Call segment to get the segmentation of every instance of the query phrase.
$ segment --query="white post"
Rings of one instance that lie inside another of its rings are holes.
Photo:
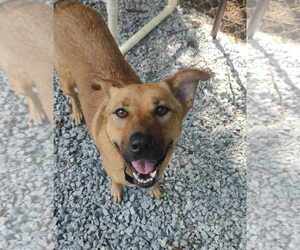
[[[118,0],[106,0],[108,17],[108,26],[113,36],[118,43]]]

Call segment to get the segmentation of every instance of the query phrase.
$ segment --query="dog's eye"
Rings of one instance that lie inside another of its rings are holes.
[[[161,117],[167,114],[170,110],[168,107],[164,106],[158,106],[157,108],[156,106],[155,113],[156,115]]]
[[[120,118],[126,118],[128,116],[128,112],[123,108],[119,108],[113,113],[115,114]]]

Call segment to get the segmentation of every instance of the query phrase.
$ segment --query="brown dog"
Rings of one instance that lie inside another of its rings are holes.
[[[56,53],[55,64],[60,77],[63,92],[70,97],[73,118],[77,124],[83,115],[89,130],[103,158],[103,165],[107,173],[112,178],[112,198],[117,202],[121,202],[123,185],[136,185],[142,187],[151,187],[150,192],[153,197],[160,198],[160,192],[158,181],[163,174],[168,164],[175,144],[180,134],[182,121],[187,112],[191,108],[195,91],[199,80],[207,80],[211,77],[207,72],[194,69],[186,69],[165,80],[158,83],[151,83],[143,84],[124,58],[103,20],[94,10],[75,1],[60,1],[55,5],[54,16],[54,35]]]
[[[52,84],[53,68],[53,18],[53,14],[51,9],[46,4],[38,3],[27,0],[16,0],[14,1],[8,1],[0,5],[0,67],[7,75],[11,88],[15,94],[24,96],[28,105],[29,117],[30,123],[40,123],[45,120],[52,120],[53,92]]]

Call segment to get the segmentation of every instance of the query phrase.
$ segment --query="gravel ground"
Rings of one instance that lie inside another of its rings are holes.
[[[274,250],[281,249],[298,249],[300,242],[300,190],[299,186],[300,180],[300,162],[299,158],[300,146],[300,94],[299,69],[300,65],[299,54],[300,45],[292,42],[283,40],[263,33],[258,33],[255,40],[249,43],[248,50],[248,96],[247,101],[248,113],[248,162],[247,166],[248,184],[248,221],[247,227],[248,235],[248,249],[270,249]],[[254,64],[256,67],[249,66]]]
[[[211,20],[191,10],[179,9],[128,54],[127,58],[144,81],[152,81],[160,79],[179,68],[188,66],[209,67],[215,74],[215,78],[199,88],[193,111],[188,116],[184,124],[184,130],[162,185],[166,192],[162,200],[152,200],[145,191],[137,188],[126,188],[124,200],[120,205],[112,203],[109,189],[110,183],[101,166],[100,156],[88,135],[84,125],[74,126],[70,120],[67,100],[62,94],[55,80],[55,131],[48,125],[28,127],[27,123],[28,117],[23,98],[16,97],[10,90],[5,76],[0,72],[0,241],[0,250],[33,249],[57,249],[203,249],[285,249],[295,249],[299,246],[300,182],[299,155],[300,148],[299,77],[299,44],[283,43],[280,39],[258,32],[256,40],[246,45],[237,43],[230,37],[220,34],[218,42],[213,42],[209,36]],[[120,41],[124,41],[163,7],[162,1],[143,0],[138,4],[120,2],[123,7],[120,18],[122,24]],[[86,1],[105,15],[105,6],[95,1]],[[246,156],[246,103],[248,115],[247,143],[248,147]],[[247,82],[248,93],[247,103],[242,86]]]
[[[199,88],[194,108],[185,121],[183,133],[162,184],[165,194],[162,200],[152,200],[143,189],[126,187],[124,201],[119,205],[112,203],[109,189],[110,182],[102,168],[99,154],[90,139],[84,125],[76,126],[71,123],[67,102],[55,80],[55,132],[49,125],[28,127],[26,109],[23,98],[16,98],[9,89],[5,76],[0,73],[0,186],[0,249],[53,249],[56,243],[56,249],[218,249],[296,249],[299,245],[300,180],[299,157],[300,148],[299,77],[299,44],[285,43],[276,37],[258,32],[255,40],[247,45],[239,43],[224,34],[220,34],[218,41],[214,42],[210,39],[211,20],[191,10],[179,9],[137,46],[128,53],[127,58],[144,81],[156,81],[181,68],[190,66],[211,68],[216,77]],[[163,8],[162,1],[143,0],[138,4],[121,1],[121,43]],[[93,6],[104,15],[105,5],[96,1],[83,1]],[[248,122],[247,138],[248,150],[246,155],[246,104],[248,113]],[[247,103],[244,93],[246,82],[248,91]]]
[[[53,231],[52,229],[54,224],[53,215],[53,175],[54,171],[53,142],[53,128],[48,125],[35,126],[30,128],[28,122],[27,108],[23,98],[18,98],[11,92],[7,83],[7,79],[0,70],[0,112],[1,116],[0,123],[0,224],[0,249],[5,250],[28,249],[53,249],[54,245]]]
[[[245,122],[245,98],[239,84],[245,80],[246,62],[242,59],[241,52],[243,46],[224,36],[218,44],[213,43],[209,35],[210,27],[204,24],[207,20],[193,13],[180,9],[128,54],[127,58],[143,80],[152,81],[160,79],[179,68],[188,66],[209,67],[216,73],[215,79],[199,89],[194,108],[185,122],[182,137],[165,176],[165,181],[162,186],[166,193],[161,201],[152,200],[145,191],[137,188],[126,188],[124,200],[119,206],[112,202],[109,190],[110,183],[102,168],[97,151],[87,134],[85,126],[75,126],[71,123],[66,99],[57,87],[55,93],[55,110],[57,127],[55,133],[55,144],[57,156],[55,179],[55,215],[57,219],[58,249],[175,249],[245,249],[246,207],[246,179],[244,129]],[[137,6],[125,5],[121,12],[122,28],[120,41],[124,40],[160,11],[163,6],[162,1],[143,1]],[[104,11],[103,5],[93,3],[94,8]],[[229,81],[235,94],[233,99]],[[233,67],[238,68],[238,73],[234,73]]]

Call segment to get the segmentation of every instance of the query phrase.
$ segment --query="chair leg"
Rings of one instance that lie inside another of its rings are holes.
[[[268,7],[270,0],[262,0],[258,2],[253,15],[248,24],[247,34],[248,38],[248,39],[252,39],[256,31],[259,27],[266,11]]]
[[[130,38],[123,44],[121,45],[120,49],[123,54],[124,54],[133,47],[140,41],[155,28],[167,17],[174,11],[177,5],[178,0],[168,0],[168,3],[166,7],[155,17],[141,29]]]
[[[227,4],[227,0],[222,0],[222,2],[219,7],[217,13],[216,17],[214,21],[213,28],[211,34],[213,39],[216,39],[218,31],[219,31],[221,25],[225,10]]]
[[[108,21],[108,26],[110,30],[110,31],[117,42],[118,42],[118,0],[108,0],[107,3]]]

